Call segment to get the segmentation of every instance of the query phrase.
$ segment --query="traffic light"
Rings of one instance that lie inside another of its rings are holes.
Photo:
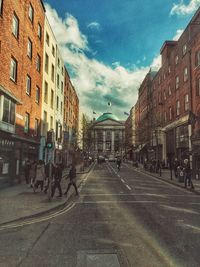
[[[48,131],[47,134],[46,147],[49,149],[53,148],[53,142],[54,140],[53,135],[53,131]]]

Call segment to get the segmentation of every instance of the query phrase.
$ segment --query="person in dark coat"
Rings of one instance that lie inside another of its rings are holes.
[[[118,156],[116,161],[118,170],[119,171],[120,171],[121,163],[121,158],[119,157]]]
[[[52,191],[51,196],[53,198],[56,188],[59,190],[59,197],[62,197],[62,191],[60,183],[61,183],[62,175],[62,171],[63,169],[61,165],[59,164],[55,164],[54,168],[53,169],[53,177],[54,183],[52,187]]]
[[[191,178],[193,177],[191,177],[192,175],[192,171],[190,167],[190,164],[188,159],[186,159],[184,160],[184,164],[185,180],[185,188],[187,188],[187,185],[191,187],[191,189],[195,189],[194,188]]]
[[[177,179],[178,176],[178,168],[180,165],[180,163],[177,158],[175,158],[174,163],[174,174]]]
[[[70,170],[69,173],[68,178],[69,176],[70,181],[67,188],[66,193],[65,191],[64,195],[68,195],[67,194],[71,186],[73,185],[77,196],[78,195],[79,195],[76,183],[76,169],[74,165],[72,165]]]
[[[25,163],[24,169],[25,181],[26,179],[26,184],[29,184],[30,180],[30,173],[31,167],[31,163],[29,159],[27,159],[27,161]]]

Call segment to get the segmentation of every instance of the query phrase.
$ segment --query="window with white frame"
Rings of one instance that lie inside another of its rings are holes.
[[[171,66],[169,64],[168,69],[168,73],[171,73]]]
[[[46,42],[49,47],[49,35],[46,31]]]
[[[53,116],[51,116],[50,119],[50,130],[53,129]]]
[[[61,100],[60,111],[61,116],[63,113],[63,104]]]
[[[200,96],[200,77],[196,79],[196,96]]]
[[[183,55],[185,55],[187,51],[187,46],[188,45],[184,44],[182,50]]]
[[[172,120],[172,109],[173,108],[169,107],[169,120]]]
[[[188,68],[186,66],[184,69],[184,81],[185,83],[188,79]]]
[[[176,82],[175,87],[177,90],[179,87],[179,76],[176,76],[175,84]]]
[[[167,119],[167,112],[165,110],[164,115],[164,120],[166,123]]]
[[[26,81],[26,94],[30,96],[31,94],[31,77],[28,75],[27,74]]]
[[[45,53],[45,70],[48,75],[49,63],[49,57],[47,53]]]
[[[3,107],[2,114],[2,121],[13,125],[15,124],[15,103],[10,99],[5,96],[3,96],[3,100],[2,107]]]
[[[179,99],[176,103],[176,115],[179,116],[180,114],[180,103]]]
[[[59,109],[59,97],[57,95],[57,99],[56,108],[58,112]]]
[[[17,63],[16,59],[12,57],[11,59],[10,68],[10,79],[15,82],[17,82]]]
[[[37,54],[36,61],[36,68],[39,73],[41,69],[41,58],[39,54]]]
[[[25,114],[24,121],[24,133],[29,133],[30,121],[30,114],[26,112]]]
[[[161,77],[159,75],[158,81],[160,85],[161,82]]]
[[[64,84],[63,86],[63,81],[61,81],[61,93],[63,93],[63,88]]]
[[[19,35],[19,20],[16,14],[14,12],[12,22],[12,32],[14,36],[18,39]]]
[[[171,86],[169,84],[168,89],[168,94],[170,97],[172,93],[171,90]]]
[[[27,54],[30,59],[32,59],[32,42],[28,37],[27,50]]]
[[[0,15],[2,15],[3,9],[3,0],[0,0]]]
[[[38,24],[38,37],[40,40],[41,42],[42,38],[42,28],[39,22]]]
[[[55,68],[53,64],[52,63],[51,72],[51,78],[52,82],[54,82],[55,76]]]
[[[197,52],[196,50],[195,57],[195,65],[196,67],[200,65],[200,50],[198,50]]]
[[[179,59],[178,55],[177,54],[175,57],[175,63],[177,66]]]
[[[44,101],[47,105],[48,101],[48,84],[45,80],[44,96]]]
[[[38,136],[39,130],[38,132],[39,128],[39,121],[36,117],[35,119],[34,135],[37,136]]]
[[[51,88],[51,107],[53,110],[54,102],[54,92]]]
[[[57,86],[59,89],[60,85],[60,77],[58,73],[57,75]]]
[[[32,23],[33,23],[34,19],[34,10],[30,2],[29,7],[29,18]]]
[[[55,48],[52,44],[52,54],[55,58]]]
[[[60,59],[58,57],[58,66],[60,69]]]
[[[189,96],[187,93],[184,98],[184,105],[185,111],[189,110]]]
[[[165,89],[163,93],[164,99],[165,101],[166,99],[166,94]]]
[[[40,101],[40,89],[37,85],[36,87],[36,96],[35,101],[38,105]]]

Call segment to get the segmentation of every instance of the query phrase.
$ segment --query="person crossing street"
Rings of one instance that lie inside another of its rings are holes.
[[[72,165],[70,170],[69,173],[68,178],[69,176],[70,181],[67,188],[66,193],[65,191],[64,195],[68,195],[67,194],[71,186],[73,185],[77,196],[78,195],[79,195],[76,183],[76,169],[74,165]]]
[[[59,190],[59,197],[62,197],[62,191],[60,183],[61,183],[62,175],[62,168],[61,164],[55,164],[54,168],[53,169],[53,178],[54,184],[53,182],[51,197],[53,198],[56,188]]]

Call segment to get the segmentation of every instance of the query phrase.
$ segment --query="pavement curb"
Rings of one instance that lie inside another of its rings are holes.
[[[30,219],[36,218],[46,214],[53,213],[55,211],[61,210],[65,208],[63,207],[66,207],[69,201],[74,194],[74,191],[66,200],[64,203],[56,205],[55,207],[51,208],[45,210],[34,214],[21,217],[13,220],[7,221],[3,223],[0,223],[0,227],[5,226],[9,224],[15,223]],[[91,164],[91,165],[87,171],[78,173],[76,173],[82,175],[88,173],[89,173],[94,165],[95,164]],[[78,188],[81,185],[82,181],[83,180],[80,180],[76,182],[79,182],[77,186]],[[68,175],[64,175],[63,178],[67,176]]]
[[[171,184],[172,184],[177,187],[181,188],[185,190],[193,193],[197,195],[200,195],[200,192],[199,192],[194,189],[193,190],[185,188],[185,187],[180,184],[178,184],[175,182],[172,181],[174,180],[167,180],[159,176],[152,173],[146,171],[142,169],[139,169],[135,167],[131,166],[135,171],[144,173],[157,179],[161,180],[166,183]]]

